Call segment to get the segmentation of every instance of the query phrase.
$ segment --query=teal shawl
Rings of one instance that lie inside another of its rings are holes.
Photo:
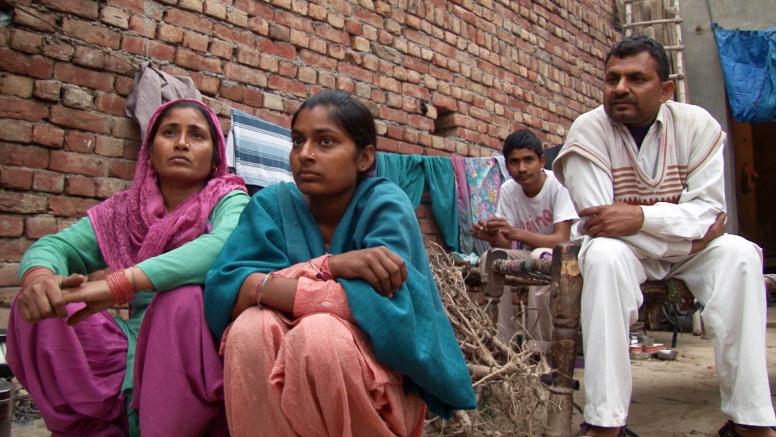
[[[358,249],[385,246],[405,260],[409,277],[392,299],[381,296],[367,282],[357,279],[336,279],[344,287],[352,314],[359,327],[367,334],[379,362],[402,374],[409,388],[418,391],[433,412],[447,418],[452,410],[475,408],[476,402],[468,370],[443,306],[426,256],[418,223],[409,200],[401,189],[382,177],[364,179],[357,188],[345,213],[333,234],[329,252],[334,255]],[[229,321],[230,313],[242,283],[250,273],[276,271],[320,256],[325,253],[323,240],[317,224],[297,187],[289,183],[281,183],[266,188],[255,194],[207,275],[205,291],[205,314],[211,330],[216,338],[220,338]]]

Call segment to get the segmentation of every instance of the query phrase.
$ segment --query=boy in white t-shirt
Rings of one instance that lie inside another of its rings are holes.
[[[508,252],[513,259],[541,256],[545,252],[551,254],[551,248],[561,242],[569,240],[572,226],[578,217],[567,190],[560,184],[551,171],[544,169],[545,161],[542,144],[534,134],[526,129],[513,132],[506,138],[502,151],[511,178],[501,186],[495,217],[479,221],[472,229],[474,237],[487,241],[494,247],[509,249],[523,249]],[[542,350],[551,338],[552,322],[549,307],[549,287],[530,287],[524,323],[528,334]],[[504,340],[511,340],[516,331],[511,296],[507,293],[499,303],[499,336]],[[486,252],[480,265],[485,266]]]

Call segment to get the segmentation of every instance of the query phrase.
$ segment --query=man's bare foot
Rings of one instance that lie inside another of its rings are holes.
[[[588,424],[584,424],[581,432],[583,433],[577,435],[592,437],[617,437],[621,435],[622,427],[601,427]]]
[[[728,421],[719,432],[719,437],[776,437],[776,432],[773,428],[765,426],[755,426],[734,424],[732,421]]]

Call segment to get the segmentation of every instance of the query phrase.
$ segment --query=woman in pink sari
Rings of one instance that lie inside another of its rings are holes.
[[[149,122],[148,134],[141,147],[132,186],[88,210],[88,216],[58,233],[41,238],[25,254],[21,262],[22,288],[14,303],[9,328],[7,359],[16,377],[30,393],[53,435],[119,436],[128,434],[150,436],[226,434],[224,417],[222,363],[204,318],[201,284],[208,269],[236,224],[248,200],[242,180],[227,173],[223,135],[215,114],[205,105],[195,100],[178,100],[161,105]],[[131,317],[127,320],[111,316],[105,309],[128,302]],[[94,280],[83,275],[107,268],[110,272],[105,279]]]

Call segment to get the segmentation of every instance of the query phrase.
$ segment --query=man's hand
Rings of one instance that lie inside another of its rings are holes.
[[[611,205],[605,205],[586,208],[579,212],[580,218],[586,219],[584,229],[584,233],[593,237],[619,237],[632,235],[640,231],[644,219],[643,212],[640,206],[618,202]]]
[[[690,254],[696,253],[706,248],[709,243],[716,238],[724,234],[727,215],[723,212],[718,215],[714,223],[710,226],[702,239],[692,241]]]
[[[406,280],[408,275],[406,266],[403,259],[387,248],[383,246],[352,251],[330,256],[328,260],[329,270],[334,277],[340,277],[352,279],[362,279],[372,285],[376,291],[385,296],[392,297],[394,292],[399,289]]]

